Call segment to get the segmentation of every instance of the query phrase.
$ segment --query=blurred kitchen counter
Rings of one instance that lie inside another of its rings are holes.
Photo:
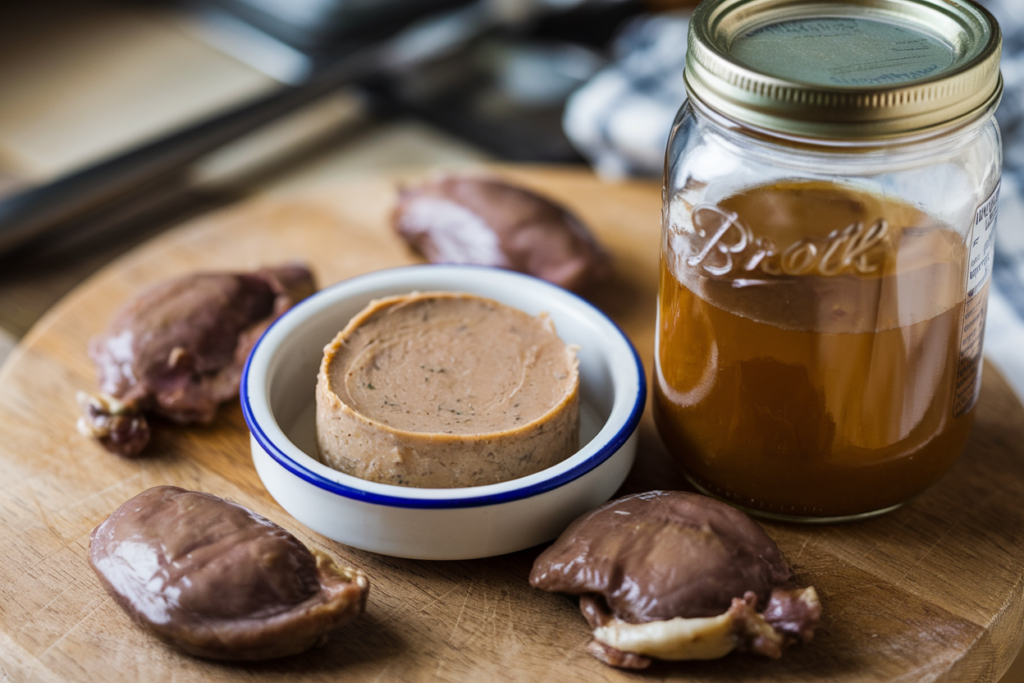
[[[189,17],[158,4],[103,2],[78,3],[44,0],[5,9],[5,21],[0,23],[0,155],[0,190],[47,180],[272,90],[278,85],[273,79],[206,44],[195,35]],[[276,163],[254,175],[225,183],[223,192],[192,199],[184,211],[160,213],[122,238],[33,263],[8,264],[0,269],[0,361],[53,303],[96,270],[135,245],[189,216],[253,193],[279,193],[407,167],[454,166],[489,160],[486,153],[422,124],[407,120],[378,122],[367,116],[357,97],[343,93],[253,138],[243,141],[206,162],[198,172],[232,178],[254,155],[265,159],[268,149],[293,148]],[[1000,683],[1024,683],[1024,656],[1019,656]]]
[[[102,1],[84,3],[44,0],[5,6],[5,20],[0,23],[0,143],[0,170],[11,176],[40,181],[123,150],[274,88],[274,80],[223,54],[189,34],[174,13],[159,5]]]
[[[0,27],[0,160],[0,192],[49,180],[274,90],[275,80],[210,46],[198,37],[195,17],[158,3],[98,2],[83,3],[43,0],[10,9]],[[342,91],[203,160],[189,173],[203,183],[203,192],[183,192],[179,205],[163,206],[148,218],[130,223],[126,234],[42,259],[4,263],[0,269],[0,358],[64,294],[119,254],[185,218],[254,193],[273,193],[411,166],[457,165],[487,160],[487,154],[418,122],[407,120],[379,122],[368,116],[359,96]]]

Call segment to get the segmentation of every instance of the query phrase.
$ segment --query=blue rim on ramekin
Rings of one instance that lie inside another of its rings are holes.
[[[428,509],[450,509],[482,506],[515,501],[555,489],[577,479],[597,467],[618,451],[638,427],[646,400],[647,391],[645,371],[639,355],[631,341],[621,328],[602,311],[581,297],[567,290],[561,290],[601,316],[618,332],[631,352],[636,366],[638,380],[637,395],[630,413],[623,425],[611,438],[586,460],[552,478],[521,488],[491,494],[453,499],[424,499],[375,493],[348,486],[324,477],[295,461],[269,438],[255,419],[250,402],[248,384],[251,362],[257,350],[272,329],[288,316],[335,288],[374,276],[381,271],[374,271],[337,282],[315,293],[287,311],[266,329],[251,350],[245,364],[240,385],[240,401],[245,421],[253,437],[262,449],[281,466],[304,481],[332,493],[363,502],[394,507]],[[536,281],[544,281],[518,272],[484,266],[460,264],[444,264],[445,268],[474,269],[496,271]],[[419,265],[390,268],[388,272],[414,268],[433,267]]]

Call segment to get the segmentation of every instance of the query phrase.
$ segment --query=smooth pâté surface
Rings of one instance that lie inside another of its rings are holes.
[[[387,220],[397,192],[397,178],[380,178],[294,198],[258,199],[184,225],[117,261],[60,303],[34,328],[0,371],[0,673],[15,681],[461,681],[627,681],[639,676],[610,669],[583,652],[591,633],[572,598],[531,589],[527,579],[539,548],[485,560],[450,562],[400,560],[347,548],[303,529],[266,494],[251,464],[247,431],[237,404],[226,404],[209,427],[180,428],[159,422],[147,455],[131,461],[112,456],[75,432],[75,391],[92,389],[96,378],[85,348],[121,303],[146,285],[200,268],[245,270],[291,258],[309,261],[323,285],[379,268],[420,262],[392,233]],[[820,527],[765,524],[803,585],[815,585],[825,613],[812,643],[791,649],[777,662],[737,654],[720,661],[654,665],[643,677],[655,680],[717,681],[994,681],[1005,670],[1024,636],[1024,410],[999,375],[986,371],[976,424],[964,455],[936,486],[890,515],[857,524]],[[225,665],[182,655],[142,630],[109,598],[88,564],[88,533],[122,503],[148,487],[168,483],[229,498],[282,525],[304,542],[368,573],[371,585],[366,614],[336,632],[325,646],[290,659],[247,665]],[[657,184],[604,184],[582,171],[535,168],[496,168],[501,175],[562,201],[588,222],[615,258],[615,277],[588,297],[631,335],[649,371],[652,362],[661,198]],[[637,465],[623,492],[687,487],[669,464],[648,415],[641,426]]]
[[[511,430],[537,420],[558,404],[574,388],[573,357],[548,321],[532,317],[516,309],[481,297],[419,294],[377,303],[346,337],[333,358],[328,373],[331,389],[359,413],[384,425],[411,432],[471,435]]]
[[[549,317],[535,317],[493,300],[469,294],[414,292],[374,301],[352,319],[325,348],[316,389],[317,458],[326,465],[356,477],[382,483],[431,488],[450,488],[493,484],[533,474],[563,461],[579,449],[579,376],[575,350],[559,338]]]

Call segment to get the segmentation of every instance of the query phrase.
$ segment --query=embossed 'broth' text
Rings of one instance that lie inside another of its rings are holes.
[[[690,267],[699,267],[711,276],[722,277],[738,270],[749,272],[759,270],[769,275],[799,275],[812,274],[831,276],[846,272],[865,274],[877,273],[880,257],[884,257],[884,245],[889,233],[888,221],[880,218],[871,223],[860,221],[830,232],[823,239],[803,238],[793,243],[780,252],[771,238],[755,235],[735,212],[727,211],[715,205],[703,204],[695,207],[691,213],[694,240],[691,252],[686,261]]]

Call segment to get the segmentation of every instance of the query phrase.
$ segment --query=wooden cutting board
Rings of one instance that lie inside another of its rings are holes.
[[[937,486],[899,510],[876,520],[836,526],[765,525],[804,582],[816,585],[824,606],[824,620],[812,644],[792,649],[778,662],[741,654],[713,662],[658,664],[640,676],[607,668],[583,652],[589,634],[572,598],[531,590],[526,580],[537,549],[485,560],[457,562],[412,561],[374,555],[337,544],[303,528],[268,497],[251,464],[246,428],[236,403],[224,406],[212,427],[183,429],[159,425],[147,456],[131,462],[109,455],[75,432],[75,391],[92,389],[95,375],[86,354],[86,340],[102,329],[117,306],[146,284],[199,268],[245,269],[290,259],[308,260],[324,285],[366,271],[418,261],[390,232],[387,219],[395,195],[396,179],[373,179],[297,196],[258,199],[183,225],[110,265],[62,301],[33,329],[0,371],[0,671],[4,681],[481,681],[573,681],[662,679],[696,681],[994,681],[1004,672],[1024,637],[1024,412],[999,374],[987,368],[973,433],[964,456]],[[247,665],[212,663],[180,654],[138,629],[104,592],[87,562],[88,532],[127,498],[158,484],[174,484],[231,498],[288,527],[308,544],[319,547],[366,571],[372,586],[366,615],[335,633],[325,647],[290,659]],[[649,369],[653,348],[661,188],[646,183],[604,184],[583,171],[504,167],[495,171],[565,202],[589,222],[616,257],[617,279],[591,298],[628,331]],[[648,415],[644,418],[636,467],[624,491],[686,487],[671,470]]]

